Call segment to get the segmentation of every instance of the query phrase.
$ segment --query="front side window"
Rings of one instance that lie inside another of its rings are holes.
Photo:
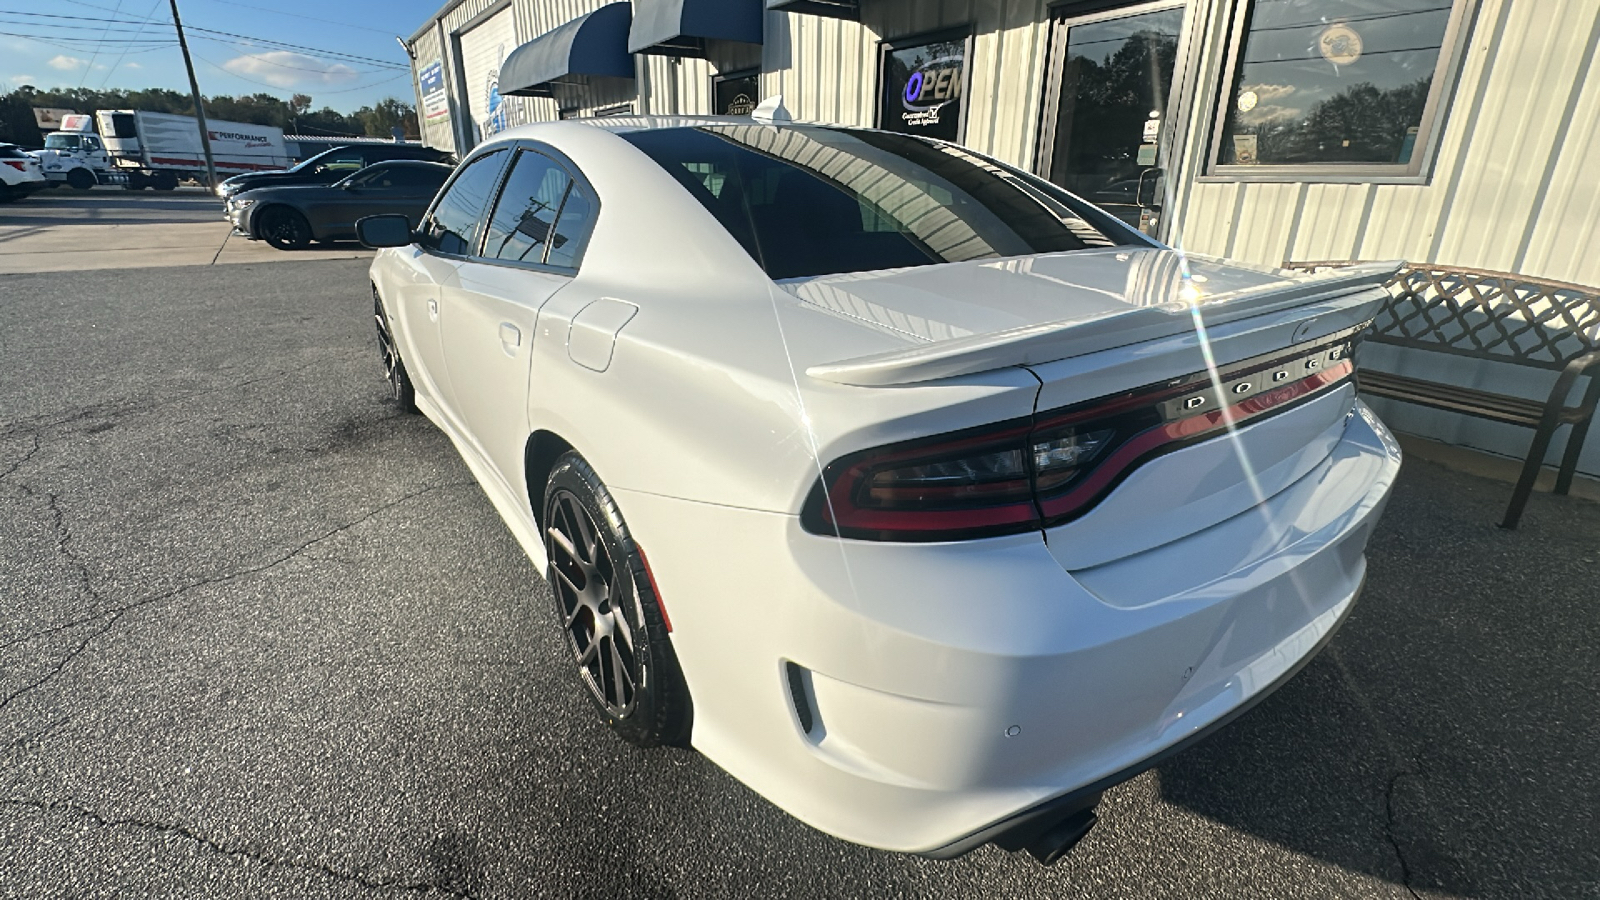
[[[1148,242],[1136,233],[1045,181],[999,165],[959,147],[896,134],[828,128],[731,125],[630,132],[620,135],[650,156],[702,203],[774,280]]]
[[[565,171],[553,159],[533,151],[523,150],[518,153],[489,223],[487,240],[483,253],[485,257],[524,262],[543,263],[553,224],[559,214],[571,180]]]
[[[468,162],[438,200],[421,229],[419,244],[429,250],[452,255],[468,255],[473,249],[486,208],[504,162],[506,152],[503,148],[491,151]]]
[[[1307,0],[1256,0],[1243,12],[1231,75],[1221,102],[1219,136],[1213,162],[1243,175],[1273,167],[1380,167],[1399,175],[1419,173],[1428,129],[1437,115],[1438,85],[1446,76],[1456,24],[1466,0]]]

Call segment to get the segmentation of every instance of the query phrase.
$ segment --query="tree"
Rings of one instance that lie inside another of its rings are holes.
[[[375,107],[361,107],[354,115],[362,124],[367,135],[377,137],[391,137],[393,128],[399,127],[407,137],[419,135],[418,125],[414,108],[410,105],[392,97],[381,100]]]

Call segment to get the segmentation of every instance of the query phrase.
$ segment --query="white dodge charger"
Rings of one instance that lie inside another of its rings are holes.
[[[1182,255],[1047,182],[955,145],[882,131],[725,119],[640,118],[540,124],[509,130],[474,149],[413,233],[402,216],[363,219],[362,240],[382,249],[370,269],[380,347],[395,400],[423,412],[448,434],[515,536],[548,578],[574,669],[608,726],[635,744],[688,743],[785,810],[823,831],[870,846],[948,858],[990,842],[1053,862],[1092,826],[1099,793],[1230,720],[1284,682],[1326,643],[1349,613],[1365,579],[1364,547],[1397,475],[1400,450],[1357,396],[1354,352],[1394,265],[1303,276]]]

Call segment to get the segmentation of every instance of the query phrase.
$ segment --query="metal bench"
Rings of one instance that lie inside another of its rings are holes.
[[[1541,401],[1368,369],[1359,371],[1359,389],[1370,394],[1536,430],[1501,527],[1516,528],[1558,426],[1572,425],[1553,493],[1567,494],[1600,396],[1600,354],[1600,291],[1576,285],[1483,270],[1417,264],[1404,267],[1387,286],[1393,298],[1376,317],[1369,340],[1379,343],[1559,372],[1546,401]],[[1313,271],[1352,264],[1352,262],[1287,262],[1284,267]],[[1587,374],[1590,380],[1578,406],[1567,406],[1577,380]]]

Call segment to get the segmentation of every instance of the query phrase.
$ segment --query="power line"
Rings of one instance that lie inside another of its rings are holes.
[[[317,73],[325,73],[327,69],[318,69],[281,63],[267,58],[262,53],[246,53],[241,58],[247,58],[254,59],[278,68]],[[199,35],[194,38],[248,50],[252,49],[252,45],[239,42]],[[357,74],[370,74],[384,69],[358,70],[351,68],[349,70]],[[334,60],[342,65],[343,60]],[[262,48],[253,48],[259,50]]]
[[[38,13],[34,12],[17,10],[0,10],[0,14],[7,15],[23,16],[35,18],[63,19],[67,20],[117,24],[141,24],[139,19],[125,19],[101,17],[74,16],[59,14]]]
[[[103,91],[110,78],[125,59],[129,50],[125,47],[119,55],[117,59],[109,68],[99,85],[99,90]],[[160,0],[155,0],[145,15],[139,29],[141,33],[145,26],[151,23],[156,11],[160,4]]]
[[[223,31],[190,26],[187,31],[198,32],[235,38],[258,44],[313,53],[329,57],[336,57],[399,69],[409,70],[409,65],[404,65],[389,61],[340,52],[281,42]]]
[[[162,44],[172,44],[177,42],[172,39],[143,38],[131,39],[77,37],[54,35],[46,35],[0,31],[0,35],[25,38],[48,42],[61,41],[71,41],[95,44],[114,43],[147,44],[157,43]]]
[[[87,80],[88,75],[92,70],[93,64],[99,53],[102,45],[96,44],[91,53],[90,61],[85,65],[83,74],[80,80],[79,89],[83,88]],[[106,29],[102,34],[103,39],[105,35],[110,33],[111,25],[107,24]],[[120,13],[120,7],[123,0],[117,0],[117,8],[114,13]]]
[[[225,36],[259,44],[358,61],[392,68],[409,70],[409,66],[386,60],[261,38],[253,36],[190,25],[186,31]],[[90,17],[8,10],[0,10],[0,15],[10,15],[40,18],[107,23],[107,31],[130,32],[139,32],[144,25],[150,24],[149,19]],[[54,27],[87,30],[101,30],[97,27],[60,25]],[[110,24],[136,25],[141,27],[133,29],[111,29]],[[12,22],[7,24],[26,25],[37,28],[45,23]],[[93,6],[97,9],[109,9],[105,7]]]

